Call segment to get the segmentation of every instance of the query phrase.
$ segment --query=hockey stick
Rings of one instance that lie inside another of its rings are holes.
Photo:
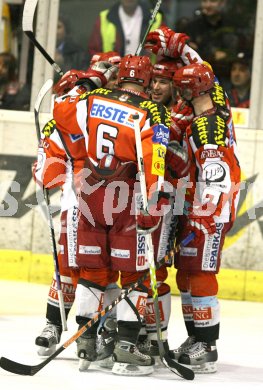
[[[55,271],[56,279],[56,284],[60,311],[62,327],[65,332],[67,329],[67,324],[64,303],[63,295],[61,287],[61,282],[59,268],[58,258],[56,244],[54,229],[53,221],[50,204],[49,191],[43,185],[43,193],[47,208],[49,221],[50,234],[50,238],[52,250]],[[41,137],[41,133],[39,119],[39,112],[42,101],[47,92],[51,89],[53,85],[53,79],[48,79],[42,87],[38,93],[34,107],[34,112],[36,129],[37,133],[38,143],[40,143]]]
[[[162,0],[157,0],[155,7],[152,12],[151,17],[149,21],[147,29],[144,36],[137,49],[136,50],[135,54],[136,56],[140,55],[141,52],[147,36],[150,31],[151,28],[153,24],[160,7],[162,2]]]
[[[109,305],[103,310],[90,320],[84,325],[69,339],[62,345],[51,355],[45,360],[39,364],[34,366],[19,363],[4,357],[1,357],[0,362],[0,367],[5,370],[15,374],[22,375],[33,376],[43,368],[51,361],[81,336],[84,332],[95,324],[106,314],[116,306],[120,302],[127,297],[129,293],[139,286],[147,279],[149,275],[149,270],[140,278],[135,282],[130,285],[127,289],[123,290],[119,297],[118,297]],[[183,378],[188,379],[192,379],[192,371],[185,367],[177,363],[180,367],[182,371],[181,373]],[[177,252],[181,247],[186,245],[195,237],[191,234],[183,240],[172,252]],[[158,269],[167,262],[168,262],[171,254],[168,254],[159,261],[156,267]]]
[[[190,369],[176,362],[170,358],[168,354],[165,350],[164,345],[162,338],[161,323],[158,299],[158,293],[156,275],[156,267],[154,259],[154,252],[153,247],[152,238],[151,234],[145,234],[146,245],[148,257],[152,295],[154,306],[155,315],[157,332],[157,340],[160,358],[164,365],[171,371],[177,375],[186,379],[190,380],[194,380],[194,372]],[[135,135],[138,166],[139,177],[141,190],[142,200],[144,210],[148,209],[147,208],[147,193],[142,149],[141,136],[140,126],[139,121],[139,114],[133,115]]]
[[[63,72],[59,65],[54,61],[43,47],[37,40],[34,35],[33,30],[33,23],[35,10],[38,2],[38,0],[26,0],[24,5],[22,21],[22,28],[24,32],[32,42],[38,49],[51,65],[57,73],[61,76],[63,76]]]

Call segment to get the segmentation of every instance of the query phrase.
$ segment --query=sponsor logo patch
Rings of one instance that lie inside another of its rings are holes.
[[[193,311],[193,317],[195,321],[199,321],[210,320],[212,319],[212,314],[211,307],[206,307],[208,308],[194,308]]]
[[[130,257],[130,250],[117,249],[113,248],[111,250],[111,256],[114,257],[124,259],[129,259]]]
[[[81,139],[84,138],[84,135],[80,135],[82,134],[78,135],[70,134],[69,136],[72,143],[76,142]]]
[[[90,255],[100,255],[101,253],[101,247],[95,246],[89,246],[79,245],[79,254]]]
[[[162,125],[158,124],[160,125],[155,125],[153,128],[154,133],[152,139],[153,143],[157,143],[165,146],[166,147],[167,147],[169,140],[169,130],[166,126]]]
[[[208,236],[208,237],[205,242],[204,252],[203,256],[202,265],[202,270],[207,271],[216,271],[219,252],[221,239],[222,230],[224,225],[221,223],[216,223],[216,233],[211,236]]]
[[[180,255],[183,256],[188,256],[193,257],[197,256],[197,248],[192,248],[182,247],[180,250]]]
[[[226,175],[226,172],[224,167],[219,163],[213,163],[205,166],[203,171],[205,176],[204,179],[210,182],[219,182],[223,181]]]
[[[148,325],[154,324],[156,323],[154,307],[154,303],[152,302],[148,303],[147,302],[145,316],[145,320]],[[163,321],[164,321],[164,314],[162,304],[163,303],[159,301],[158,303],[160,316],[160,320]]]
[[[201,154],[201,159],[212,158],[223,158],[224,156],[224,152],[214,149],[205,149],[207,150],[203,150]]]
[[[147,298],[143,296],[139,296],[137,301],[136,308],[138,311],[138,312],[141,316],[145,316],[146,305],[147,303]]]
[[[137,255],[136,268],[137,270],[144,269],[146,264],[146,246],[145,235],[139,234],[137,234]]]
[[[165,168],[165,157],[166,149],[164,146],[160,145],[153,144],[152,166],[151,173],[155,175],[164,176]]]
[[[131,116],[136,112],[128,107],[123,107],[122,105],[100,99],[95,98],[91,107],[89,114],[90,117],[94,117],[111,121],[115,123],[124,125],[131,128],[134,128],[134,124]],[[139,113],[139,116],[143,115]]]

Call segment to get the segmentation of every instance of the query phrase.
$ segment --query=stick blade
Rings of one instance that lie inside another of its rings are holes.
[[[161,359],[164,365],[171,371],[177,375],[187,380],[193,380],[195,377],[195,375],[193,371],[189,368],[177,362],[169,357],[167,353],[161,358]]]
[[[36,374],[42,367],[42,364],[41,364],[34,366],[27,365],[16,362],[4,357],[1,357],[0,362],[0,367],[5,370],[15,374],[28,376],[32,376]]]
[[[35,10],[38,2],[38,0],[26,0],[25,4],[24,5],[22,23],[22,27],[23,31],[33,31],[33,23]]]

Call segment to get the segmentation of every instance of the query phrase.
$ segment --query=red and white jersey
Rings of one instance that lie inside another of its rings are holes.
[[[143,155],[147,190],[151,193],[160,187],[163,181],[165,165],[164,162],[166,150],[169,139],[170,114],[165,107],[149,100],[145,94],[119,89],[113,91],[101,88],[94,91],[85,93],[80,96],[64,96],[56,100],[54,108],[54,118],[56,121],[58,129],[64,134],[71,134],[71,136],[84,136],[87,156],[96,164],[107,154],[111,154],[118,158],[121,162],[126,162],[130,161],[137,162],[136,147],[134,129],[134,123],[132,117],[136,112],[139,116]]]
[[[237,153],[237,148],[235,132],[230,107],[223,89],[216,81],[211,96],[215,105],[215,109],[194,118],[192,124],[187,127],[184,139],[189,155],[191,162],[188,187],[186,199],[192,204],[194,200],[194,195],[204,205],[209,197],[215,206],[215,222],[223,222],[235,221],[237,206],[239,198],[240,176],[240,166]]]
[[[77,204],[74,177],[83,167],[86,154],[86,150],[84,138],[82,135],[61,134],[57,129],[55,120],[51,119],[44,127],[41,134],[41,139],[38,150],[38,154],[37,165],[34,173],[35,179],[39,185],[43,185],[45,188],[49,189],[61,186],[62,191],[61,202],[61,210],[62,212],[69,209]]]

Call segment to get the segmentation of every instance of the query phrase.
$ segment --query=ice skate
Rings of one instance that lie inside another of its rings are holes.
[[[208,343],[204,342],[195,342],[187,353],[181,354],[178,360],[179,363],[189,366],[195,373],[213,373],[217,371],[217,366],[216,362],[218,358],[217,348],[215,342]]]
[[[39,347],[38,351],[38,355],[43,356],[49,356],[55,352],[56,350],[56,345],[59,344],[61,336],[62,331],[62,327],[60,325],[56,325],[51,323],[47,323],[46,327],[42,331],[41,335],[36,338],[35,343]]]
[[[185,354],[183,353],[187,354],[195,342],[195,336],[188,336],[188,337],[179,347],[169,351],[169,356],[173,359],[177,361],[180,355]]]
[[[140,352],[144,354],[146,354],[152,357],[154,357],[156,367],[163,366],[163,364],[160,357],[160,354],[157,340],[149,340],[148,338],[143,341],[137,343],[137,347]],[[168,341],[164,339],[163,343],[164,347],[166,353],[169,353],[169,348]]]
[[[87,371],[91,363],[95,361],[97,357],[96,346],[96,335],[88,335],[86,336],[81,336],[77,339],[76,344],[77,342],[77,355],[79,359],[79,371]]]
[[[97,359],[99,367],[111,369],[113,366],[112,354],[114,350],[117,332],[117,323],[116,319],[111,318],[107,318],[99,332],[97,340]]]
[[[129,342],[125,341],[118,341],[115,346],[113,354],[113,358],[114,364],[111,372],[117,375],[132,376],[150,375],[154,370],[154,366],[155,362],[153,357],[141,353],[135,345]]]

